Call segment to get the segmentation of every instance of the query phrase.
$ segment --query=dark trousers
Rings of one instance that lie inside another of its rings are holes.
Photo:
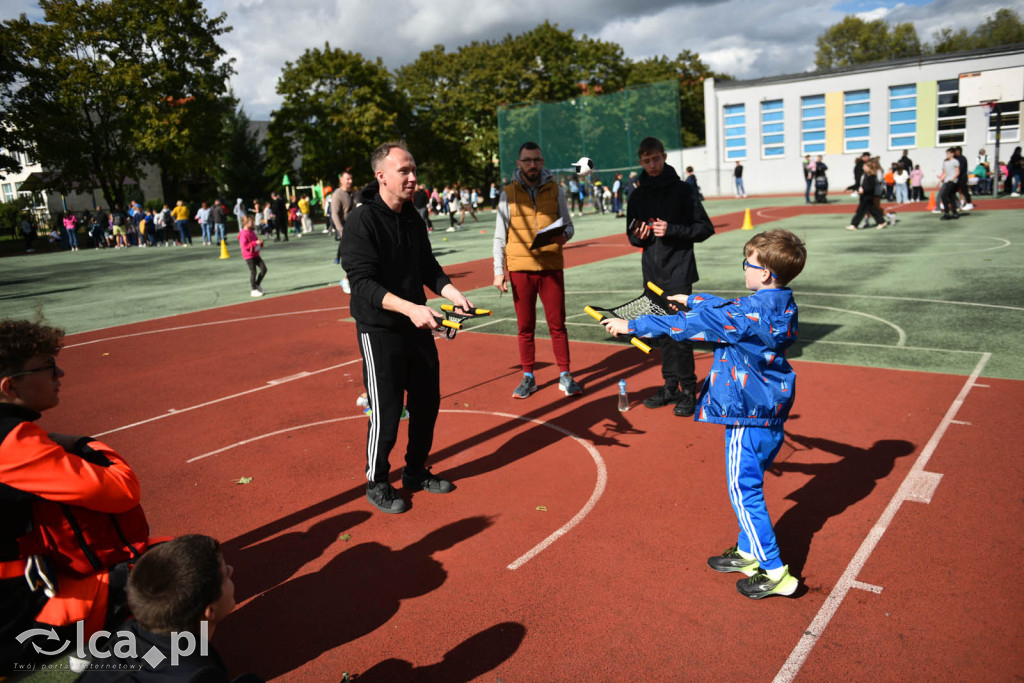
[[[363,378],[371,410],[367,432],[367,478],[369,482],[386,482],[390,472],[389,455],[396,442],[403,406],[403,397],[408,410],[408,442],[404,466],[409,473],[422,474],[432,445],[433,435],[440,403],[438,354],[432,334],[424,329],[408,332],[358,332],[359,347],[363,360]]]
[[[858,227],[866,215],[871,215],[875,220],[878,225],[885,223],[885,216],[878,203],[875,202],[876,197],[869,195],[861,195],[856,213],[851,221],[851,225]]]
[[[954,182],[945,182],[942,187],[940,196],[943,206],[944,213],[948,215],[950,214],[954,215],[958,213],[958,201],[957,197],[958,183]]]
[[[252,258],[245,260],[250,272],[250,283],[251,289],[255,289],[262,283],[267,271],[267,266],[258,254]],[[259,272],[257,276],[257,269]]]
[[[670,387],[674,390],[677,385],[681,388],[684,393],[694,394],[696,383],[695,365],[692,342],[677,341],[667,336],[654,339],[651,345],[659,349],[661,355],[662,371],[665,386]],[[677,288],[670,294],[692,294],[692,287],[688,286],[684,289]]]
[[[288,234],[288,225],[287,220],[275,217],[273,220],[273,226],[275,238],[275,242],[277,240],[283,235],[285,241],[289,241]]]
[[[959,183],[959,191],[963,196],[965,204],[972,201],[968,183],[965,180]]]

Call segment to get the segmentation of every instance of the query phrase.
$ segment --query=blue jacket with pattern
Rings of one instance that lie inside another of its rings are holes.
[[[677,340],[710,342],[715,345],[713,364],[700,392],[695,420],[719,424],[768,427],[782,425],[788,417],[795,396],[795,373],[785,356],[786,349],[796,340],[798,311],[790,288],[762,289],[749,296],[727,300],[708,294],[692,294],[686,303],[691,310],[670,316],[642,316],[629,322],[629,331],[641,337],[669,336]]]

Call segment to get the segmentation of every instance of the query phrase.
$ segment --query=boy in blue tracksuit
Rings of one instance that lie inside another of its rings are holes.
[[[668,316],[643,316],[631,321],[610,318],[602,323],[614,335],[633,334],[642,337],[670,336],[676,340],[705,341],[716,345],[712,367],[700,392],[695,420],[726,425],[727,480],[730,498],[740,526],[737,544],[707,561],[711,568],[720,572],[740,572],[749,577],[736,583],[741,594],[755,599],[773,595],[793,595],[799,584],[782,562],[762,491],[765,470],[770,467],[784,440],[784,425],[795,397],[795,373],[785,357],[785,351],[797,338],[797,309],[791,291],[786,285],[802,271],[807,253],[801,240],[786,230],[773,230],[756,235],[745,244],[743,265],[746,287],[754,293],[748,297],[727,300],[707,294],[678,295],[670,298],[682,303],[689,310]]]

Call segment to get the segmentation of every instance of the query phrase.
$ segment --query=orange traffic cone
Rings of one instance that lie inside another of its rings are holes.
[[[936,208],[936,204],[935,191],[929,193],[929,197],[927,207],[927,211],[934,211]]]
[[[231,258],[227,248],[226,240],[221,239],[220,259],[222,260]]]
[[[745,210],[744,218],[741,230],[753,230],[754,228],[751,219],[750,211],[749,208]]]

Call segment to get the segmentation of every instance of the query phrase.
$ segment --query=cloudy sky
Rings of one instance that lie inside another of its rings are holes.
[[[648,0],[642,3],[625,0],[519,0],[515,2],[464,0],[203,0],[211,17],[225,11],[231,30],[221,42],[236,63],[232,86],[251,119],[264,121],[281,101],[274,89],[284,63],[297,59],[307,48],[329,45],[380,59],[391,69],[413,62],[420,52],[440,43],[451,52],[472,41],[494,40],[526,31],[547,19],[561,28],[620,44],[629,58],[640,59],[657,55],[675,56],[685,48],[697,53],[714,69],[742,79],[806,71],[813,66],[816,36],[848,14],[894,22],[913,21],[922,40],[931,41],[933,32],[944,26],[972,28],[1000,7],[1010,7],[1024,18],[1024,0],[905,0],[897,3],[874,0],[817,1],[769,0]],[[31,18],[42,18],[35,0],[0,0],[0,19],[12,18],[23,12]]]

